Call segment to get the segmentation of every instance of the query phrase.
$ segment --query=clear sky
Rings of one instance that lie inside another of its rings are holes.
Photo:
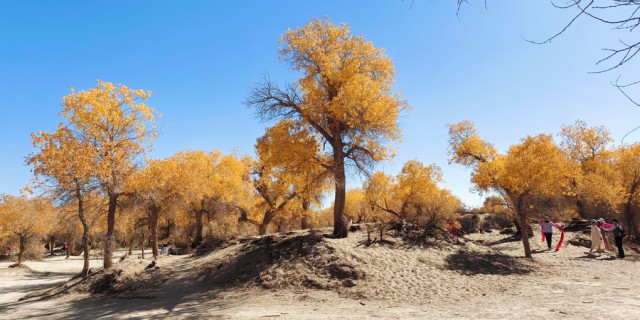
[[[353,33],[361,34],[376,46],[384,48],[395,64],[397,89],[414,109],[400,118],[404,134],[395,159],[377,168],[395,175],[405,161],[415,159],[427,164],[434,163],[443,168],[444,185],[471,207],[481,205],[482,197],[470,191],[469,170],[447,163],[447,124],[467,119],[474,121],[481,136],[503,151],[527,135],[558,132],[561,126],[581,119],[592,125],[606,125],[619,143],[623,135],[640,124],[639,111],[609,84],[620,74],[631,82],[638,73],[637,60],[622,70],[599,75],[587,74],[597,69],[595,62],[604,54],[600,48],[615,44],[619,36],[606,27],[584,19],[549,45],[532,45],[522,38],[541,40],[559,30],[571,17],[572,12],[554,9],[548,1],[511,1],[489,0],[486,11],[481,1],[464,7],[458,19],[454,0],[421,1],[381,0],[353,1],[324,0],[313,1],[0,1],[0,193],[16,194],[30,180],[30,169],[24,166],[24,158],[31,152],[30,133],[36,131],[53,131],[58,123],[61,98],[69,93],[70,85],[79,90],[92,88],[98,79],[154,91],[149,103],[164,115],[157,121],[162,132],[155,142],[152,157],[163,158],[185,149],[218,149],[226,153],[236,150],[253,155],[253,145],[265,128],[242,103],[250,86],[267,73],[282,83],[296,80],[296,74],[278,62],[278,37],[288,29],[304,25],[313,17],[324,17],[351,25]],[[640,136],[633,133],[625,142],[636,142]],[[350,184],[357,187],[360,178],[353,178]]]

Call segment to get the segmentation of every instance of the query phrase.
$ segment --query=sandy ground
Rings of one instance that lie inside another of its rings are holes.
[[[3,319],[59,318],[82,319],[112,318],[117,319],[182,319],[441,319],[533,319],[548,318],[575,319],[640,318],[639,255],[629,250],[627,259],[619,260],[610,254],[590,255],[587,248],[566,244],[559,252],[548,252],[537,236],[532,239],[534,261],[523,258],[522,242],[503,241],[505,236],[494,233],[468,235],[465,245],[455,246],[444,244],[428,248],[403,245],[399,239],[389,239],[396,243],[366,246],[364,233],[352,233],[348,239],[323,239],[318,245],[321,255],[311,260],[288,260],[286,264],[263,267],[255,274],[294,279],[298,273],[310,267],[299,265],[328,256],[329,260],[353,266],[365,276],[353,281],[354,285],[333,290],[321,290],[295,286],[268,290],[250,281],[223,286],[215,282],[216,272],[225,270],[224,263],[240,268],[239,260],[248,265],[253,261],[237,258],[246,254],[246,244],[233,245],[196,259],[188,256],[162,258],[158,261],[159,269],[141,270],[150,260],[128,259],[127,270],[137,267],[135,274],[145,286],[141,289],[106,295],[91,296],[85,293],[70,293],[47,299],[16,300],[26,293],[60,284],[81,267],[81,260],[66,261],[57,257],[26,264],[35,271],[8,269],[6,263],[0,264],[0,313]],[[567,240],[579,234],[568,233]]]

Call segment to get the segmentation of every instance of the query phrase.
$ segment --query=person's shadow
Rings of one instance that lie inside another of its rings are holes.
[[[546,249],[535,249],[530,252],[533,254],[537,254],[542,253],[550,251]]]

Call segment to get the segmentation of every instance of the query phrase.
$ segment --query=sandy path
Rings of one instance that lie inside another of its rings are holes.
[[[160,270],[140,275],[153,285],[143,293],[96,298],[78,294],[65,295],[61,298],[24,303],[8,301],[41,285],[49,285],[63,280],[63,275],[46,278],[30,275],[23,271],[6,275],[12,279],[1,286],[0,314],[9,319],[24,319],[39,317],[90,319],[106,318],[183,319],[203,318],[222,319],[391,319],[525,319],[556,318],[569,319],[640,318],[639,256],[631,252],[625,261],[606,255],[599,257],[589,255],[587,248],[568,245],[558,252],[545,252],[538,239],[532,239],[534,262],[523,259],[521,242],[497,242],[505,236],[493,233],[471,235],[472,240],[483,241],[485,245],[469,242],[464,246],[433,249],[361,246],[364,235],[353,234],[346,240],[325,240],[343,261],[350,261],[368,274],[344,295],[322,290],[300,289],[265,290],[254,286],[243,286],[229,290],[213,289],[195,271],[207,267],[211,260],[175,257],[159,259]],[[59,271],[61,261],[47,260],[31,268],[44,270],[55,264]],[[233,253],[232,247],[213,254],[224,258]]]

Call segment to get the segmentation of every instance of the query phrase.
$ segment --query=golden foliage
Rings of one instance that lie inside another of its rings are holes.
[[[426,166],[415,160],[406,162],[399,174],[394,178],[379,172],[374,173],[364,186],[365,198],[373,210],[385,212],[398,219],[403,220],[423,226],[432,227],[442,224],[447,217],[452,217],[461,206],[461,202],[447,190],[440,188],[437,184],[443,180],[440,168],[434,165]],[[373,217],[378,217],[374,213]]]

